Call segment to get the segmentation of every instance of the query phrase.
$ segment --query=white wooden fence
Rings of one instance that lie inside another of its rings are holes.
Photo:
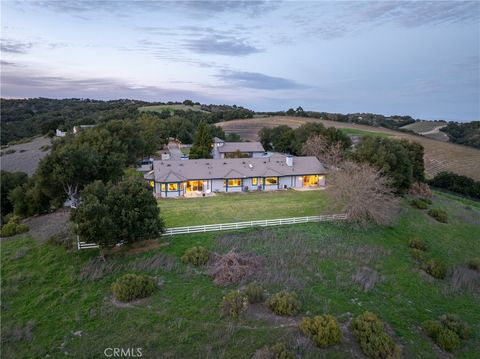
[[[263,227],[295,224],[311,222],[321,222],[328,221],[345,220],[348,216],[345,214],[330,214],[328,215],[310,216],[263,220],[216,224],[204,225],[181,227],[167,228],[163,234],[164,235],[176,235],[220,231],[235,230],[253,227]],[[98,248],[98,244],[82,242],[77,238],[77,245],[78,249]]]

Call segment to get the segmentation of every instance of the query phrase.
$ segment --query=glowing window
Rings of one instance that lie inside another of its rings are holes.
[[[252,181],[252,185],[254,185],[254,186],[258,184],[258,178],[253,178]]]
[[[168,186],[168,191],[177,191],[178,189],[178,184],[176,183],[169,183]]]
[[[152,188],[153,188],[155,184],[154,181],[150,181],[149,183]]]
[[[237,187],[241,186],[241,179],[229,179],[228,182],[228,186],[231,187]]]
[[[265,180],[265,184],[268,185],[276,185],[278,182],[278,177],[267,177]]]
[[[161,191],[165,191],[166,189],[166,188],[165,184],[161,184]]]

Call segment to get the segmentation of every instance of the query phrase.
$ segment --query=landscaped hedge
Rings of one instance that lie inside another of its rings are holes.
[[[117,299],[123,302],[126,302],[150,296],[156,288],[155,282],[150,278],[146,276],[142,275],[131,274],[127,274],[117,279],[112,285],[111,288],[114,295]]]
[[[456,174],[452,172],[441,172],[428,182],[430,185],[467,196],[478,199],[480,199],[480,182],[466,176]]]
[[[342,333],[339,325],[337,321],[334,316],[328,315],[322,315],[311,318],[306,317],[302,320],[299,325],[299,329],[313,340],[318,347],[325,347],[336,344],[341,342],[342,338]]]

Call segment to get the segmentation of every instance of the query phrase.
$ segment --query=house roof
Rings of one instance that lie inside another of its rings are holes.
[[[248,158],[214,159],[181,160],[177,161],[173,160],[166,161],[156,160],[153,165],[153,169],[155,181],[160,182],[179,182],[188,180],[245,178],[258,177],[302,175],[321,174],[325,174],[326,170],[316,157],[311,156],[305,157],[293,157],[293,166],[288,166],[286,162],[286,156],[277,154],[266,158]]]
[[[224,142],[224,144],[218,147],[218,151],[221,153],[232,153],[237,151],[244,152],[265,152],[264,148],[260,142]]]

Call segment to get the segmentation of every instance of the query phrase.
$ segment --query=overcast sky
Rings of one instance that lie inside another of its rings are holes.
[[[52,1],[25,2],[1,1],[1,47],[2,97],[43,97],[62,98],[79,97],[101,99],[133,98],[154,101],[183,100],[187,98],[204,103],[223,103],[240,105],[257,110],[282,110],[301,105],[306,110],[348,113],[357,112],[410,115],[421,119],[480,120],[480,2],[423,2],[267,2],[237,1],[127,2],[73,1],[66,2]]]

